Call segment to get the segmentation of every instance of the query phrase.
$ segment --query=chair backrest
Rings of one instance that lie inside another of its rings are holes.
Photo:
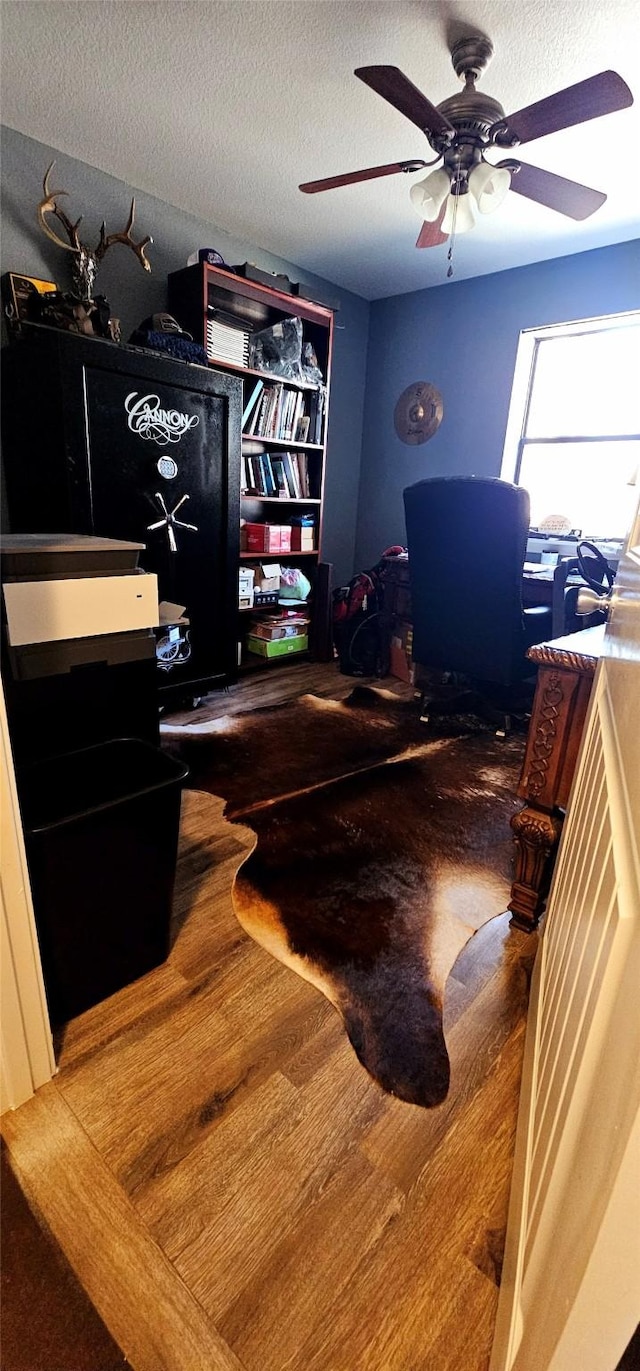
[[[414,661],[430,668],[462,672],[480,680],[509,684],[521,674],[524,648],[522,577],[529,523],[529,495],[524,489],[498,479],[468,478],[434,478],[421,481],[404,490],[404,498],[412,600]]]

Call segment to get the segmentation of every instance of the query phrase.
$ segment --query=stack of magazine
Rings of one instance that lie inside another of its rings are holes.
[[[251,332],[245,322],[219,310],[214,310],[210,306],[206,323],[206,347],[209,360],[221,360],[240,367],[248,367],[249,347]]]

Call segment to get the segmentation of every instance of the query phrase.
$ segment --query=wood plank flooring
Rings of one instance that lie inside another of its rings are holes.
[[[138,1371],[487,1371],[511,1169],[530,967],[537,938],[509,928],[506,914],[491,921],[465,946],[446,987],[445,1026],[452,1062],[452,1088],[444,1105],[427,1112],[385,1096],[358,1064],[335,1012],[321,994],[250,941],[233,917],[230,895],[234,873],[255,842],[252,833],[222,820],[222,803],[212,796],[184,793],[173,947],[168,963],[67,1025],[58,1047],[59,1075],[31,1101],[1,1122],[12,1163],[30,1201],[65,1253],[110,1331]],[[339,697],[355,684],[331,666],[286,667],[242,683],[171,723],[254,707],[309,690]]]

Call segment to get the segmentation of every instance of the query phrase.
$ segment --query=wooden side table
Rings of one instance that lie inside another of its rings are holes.
[[[517,851],[516,877],[512,887],[509,907],[512,914],[511,924],[529,931],[536,927],[547,895],[565,810],[568,801],[596,668],[602,650],[605,627],[600,625],[533,646],[526,655],[538,665],[538,677],[523,766],[517,793],[527,803],[511,820]]]

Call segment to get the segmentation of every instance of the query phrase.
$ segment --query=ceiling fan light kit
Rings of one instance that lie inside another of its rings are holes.
[[[444,202],[450,191],[451,186],[450,179],[444,168],[429,173],[425,179],[412,185],[410,192],[410,202],[424,221],[433,222],[437,219]]]
[[[511,186],[511,173],[506,167],[498,167],[484,162],[474,167],[469,176],[469,192],[473,197],[480,213],[487,214],[495,212],[503,202]]]
[[[474,206],[471,195],[468,191],[463,193],[450,193],[447,199],[445,210],[441,225],[442,232],[453,237],[467,232],[473,228],[475,224]]]
[[[485,151],[505,149],[512,153],[520,144],[633,105],[633,97],[626,83],[613,71],[604,71],[507,116],[498,101],[475,88],[494,51],[488,37],[476,33],[468,35],[455,44],[450,52],[456,74],[465,82],[462,90],[435,107],[396,66],[359,67],[354,74],[422,131],[435,155],[438,166],[410,188],[410,201],[424,222],[416,244],[419,248],[437,246],[451,236],[449,258],[455,236],[474,227],[477,211],[484,215],[499,209],[509,190],[578,221],[596,212],[606,200],[606,194],[511,157],[494,163],[485,157]],[[301,184],[304,193],[314,193],[399,172],[414,172],[434,164],[416,159]]]

